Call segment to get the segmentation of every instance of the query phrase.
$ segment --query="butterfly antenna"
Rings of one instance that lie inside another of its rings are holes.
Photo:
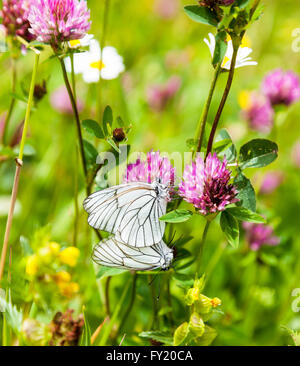
[[[161,278],[159,278],[159,286],[157,298],[156,297],[157,302],[158,302],[160,298],[161,288]]]
[[[152,279],[148,284],[150,287],[152,285],[154,281],[160,273],[161,270],[159,270],[159,272],[155,274],[155,275]]]

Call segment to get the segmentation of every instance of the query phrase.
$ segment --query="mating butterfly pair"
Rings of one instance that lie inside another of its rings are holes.
[[[113,235],[102,241],[94,248],[93,258],[96,263],[106,266],[136,270],[152,270],[158,268],[165,270],[168,269],[173,259],[173,251],[162,240],[166,224],[158,219],[166,213],[170,193],[169,188],[158,180],[151,184],[140,182],[136,182],[128,183],[98,191],[86,198],[83,205],[88,214],[88,223],[93,227],[100,230],[109,232]]]

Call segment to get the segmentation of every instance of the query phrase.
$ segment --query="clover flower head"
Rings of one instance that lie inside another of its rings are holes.
[[[128,165],[125,174],[124,179],[124,183],[132,182],[136,182],[138,181],[148,183],[152,183],[157,180],[166,185],[173,186],[175,179],[175,169],[172,165],[169,159],[161,156],[159,151],[149,151],[147,155],[146,161],[142,161],[139,157],[136,162]]]
[[[63,42],[80,39],[84,37],[90,27],[90,12],[87,7],[87,4],[85,0],[32,0],[32,3],[30,7],[28,19],[31,27],[28,31],[35,36],[38,41],[58,47]]]
[[[298,75],[291,71],[284,72],[282,69],[277,69],[270,72],[265,78],[262,85],[262,90],[265,95],[270,101],[272,105],[276,105],[283,104],[288,106],[292,104],[300,99],[300,81]]]
[[[192,204],[204,215],[223,211],[227,205],[238,201],[236,198],[237,192],[236,188],[231,184],[228,184],[232,173],[226,168],[227,162],[225,158],[222,162],[215,153],[208,155],[205,163],[199,154],[191,165],[187,165],[183,174],[183,179],[179,185],[179,195],[183,197],[184,200]]]
[[[273,171],[266,173],[262,182],[260,189],[260,193],[265,194],[270,194],[274,192],[282,182],[284,178],[283,173],[280,171]]]
[[[23,38],[27,41],[30,41],[34,39],[34,35],[29,32],[30,24],[28,20],[28,15],[32,0],[3,0],[3,6],[1,11],[2,23],[6,30],[6,35],[19,36]]]
[[[249,244],[251,249],[255,251],[259,250],[263,245],[275,246],[279,244],[280,243],[280,239],[276,236],[274,234],[273,229],[271,226],[263,224],[255,224],[247,222],[243,222],[243,228],[245,229],[246,235],[246,239]]]
[[[242,108],[242,114],[243,118],[247,121],[251,129],[263,133],[269,133],[273,127],[274,121],[274,111],[271,104],[268,99],[263,95],[259,93],[255,92],[250,93],[246,92],[242,92],[239,97],[239,102]]]
[[[151,85],[147,90],[147,100],[150,107],[154,110],[159,111],[163,110],[167,103],[169,102],[179,89],[181,85],[181,79],[177,76],[172,76],[165,84],[161,85]]]

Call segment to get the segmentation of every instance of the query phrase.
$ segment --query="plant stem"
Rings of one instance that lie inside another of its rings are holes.
[[[213,79],[210,87],[209,94],[207,99],[200,119],[198,125],[196,136],[196,141],[198,141],[197,148],[196,152],[200,152],[202,147],[205,131],[208,114],[210,107],[212,99],[214,93],[218,78],[220,74],[221,68],[221,63],[219,63],[216,67],[214,73]]]
[[[10,104],[9,109],[4,122],[3,132],[2,139],[4,145],[6,143],[7,131],[8,127],[14,108],[16,101],[15,97],[13,95]],[[17,74],[16,63],[16,59],[14,58],[12,58],[12,93],[14,94],[16,91]]]
[[[113,277],[109,276],[106,281],[105,286],[105,303],[106,313],[109,318],[110,316],[110,306],[109,291],[110,283],[112,278]]]
[[[199,248],[199,250],[198,254],[196,258],[196,270],[199,271],[198,276],[200,272],[200,270],[201,263],[203,252],[203,251],[207,236],[211,221],[207,220],[206,221],[206,222]]]
[[[76,100],[74,99],[74,95],[71,88],[68,78],[64,62],[64,60],[58,56],[61,66],[64,80],[69,96],[73,111],[75,118],[77,130],[79,147],[82,163],[84,174],[86,178],[87,176],[87,168],[84,150],[83,140],[79,115]]]
[[[100,67],[102,62],[102,56],[103,50],[105,46],[107,31],[109,12],[110,0],[105,0],[104,7],[103,19],[102,24],[102,32],[100,46]],[[98,111],[99,121],[101,121],[102,117],[102,86],[101,71],[101,67],[100,68],[99,72],[98,93]]]
[[[206,158],[211,151],[215,135],[220,119],[222,113],[229,94],[231,87],[233,79],[238,50],[239,48],[239,44],[234,44],[233,47],[233,52],[230,70],[229,73],[226,85],[220,104],[216,115],[214,120],[210,134],[206,153]]]
[[[6,226],[4,239],[1,256],[0,263],[0,282],[3,276],[7,251],[8,247],[8,243],[11,229],[13,217],[17,195],[21,170],[23,163],[22,158],[23,160],[24,149],[27,133],[30,116],[33,100],[34,90],[39,61],[40,52],[37,50],[35,50],[35,58],[30,87],[29,95],[28,100],[22,136],[18,158],[16,160],[16,170],[14,180],[9,211]]]
[[[136,290],[137,274],[138,273],[134,272],[132,282],[132,288],[130,301],[128,306],[122,318],[120,325],[118,329],[118,334],[120,333],[123,328],[125,324],[128,319],[129,315],[132,310],[133,306],[136,296]]]
[[[153,281],[152,275],[149,275],[149,281],[151,289],[152,300],[153,304],[153,316],[151,324],[150,330],[154,330],[153,329],[155,325],[158,329],[159,328],[158,313],[157,298],[155,293],[155,289]]]

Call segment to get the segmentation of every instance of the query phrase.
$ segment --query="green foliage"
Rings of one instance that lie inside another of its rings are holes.
[[[271,163],[277,158],[278,154],[278,148],[277,144],[271,141],[264,139],[255,139],[250,141],[241,147],[239,154],[239,162],[242,169],[249,168],[258,168],[267,166]]]
[[[239,225],[237,220],[231,213],[226,210],[221,213],[220,223],[222,231],[223,231],[229,243],[232,247],[237,248],[239,244]]]
[[[182,209],[177,209],[175,210],[170,212],[159,218],[162,222],[163,221],[170,223],[180,223],[188,221],[193,215],[193,214],[191,211]]]
[[[218,20],[215,13],[210,10],[210,9],[203,7],[202,7],[195,5],[191,5],[189,6],[185,6],[184,9],[185,12],[188,16],[190,18],[194,21],[198,23],[200,23],[208,25],[217,26],[218,24]]]

